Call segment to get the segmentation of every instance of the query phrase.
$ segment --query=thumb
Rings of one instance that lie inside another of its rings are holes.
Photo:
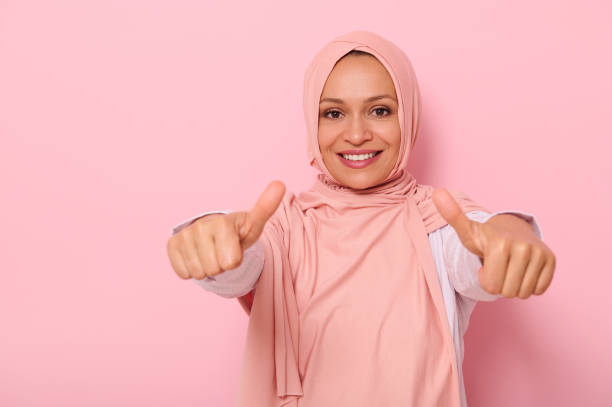
[[[459,238],[464,246],[470,251],[476,254],[480,257],[484,257],[484,248],[480,236],[480,224],[468,218],[463,212],[460,206],[449,192],[443,188],[438,188],[433,192],[432,199],[439,213],[457,233]]]
[[[256,241],[262,232],[266,222],[274,213],[280,204],[284,196],[286,188],[284,184],[280,181],[275,180],[268,184],[268,185],[251,210],[247,212],[239,231],[239,235],[244,247],[248,247]]]

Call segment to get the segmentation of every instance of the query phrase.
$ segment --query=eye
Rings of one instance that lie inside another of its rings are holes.
[[[330,117],[327,115],[332,114],[341,114],[341,112],[337,110],[329,110],[324,113],[324,117],[326,117],[332,119],[336,119],[339,117],[337,116]]]
[[[386,111],[387,113],[386,115],[382,115],[374,114],[379,117],[383,117],[390,114],[391,113],[389,109],[385,107],[378,107],[374,109],[374,112]]]

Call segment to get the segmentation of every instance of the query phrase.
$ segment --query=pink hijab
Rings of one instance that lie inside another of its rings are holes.
[[[241,302],[250,316],[237,400],[237,406],[297,406],[308,391],[321,391],[342,381],[342,375],[331,376],[330,382],[321,376],[315,387],[303,387],[306,369],[315,366],[303,349],[314,344],[312,322],[324,320],[339,309],[338,300],[346,309],[377,304],[376,277],[370,278],[371,274],[407,276],[422,282],[421,287],[397,294],[413,304],[417,312],[410,316],[428,329],[428,338],[416,338],[405,350],[419,355],[434,351],[437,356],[421,362],[430,366],[446,387],[436,397],[448,406],[460,406],[460,397],[456,357],[441,290],[427,234],[447,224],[437,211],[431,197],[434,187],[417,183],[406,167],[418,134],[421,105],[419,89],[411,62],[402,50],[379,35],[366,31],[354,31],[335,38],[317,53],[305,73],[303,103],[306,125],[309,164],[320,171],[312,187],[296,196],[287,190],[278,209],[266,224],[261,237],[265,253],[264,267],[251,304],[242,297]],[[342,185],[329,173],[322,160],[317,137],[320,97],[326,80],[338,59],[353,49],[371,53],[384,65],[392,78],[398,99],[401,142],[398,161],[384,182],[366,190],[356,190]],[[478,209],[488,211],[459,191],[450,191],[465,212]],[[366,315],[362,318],[380,318],[380,315]],[[421,383],[415,379],[413,388],[418,389]]]

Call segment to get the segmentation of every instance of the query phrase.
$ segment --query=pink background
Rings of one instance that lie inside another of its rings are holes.
[[[544,233],[544,240],[557,255],[557,270],[551,286],[543,296],[482,303],[475,309],[466,338],[465,377],[469,406],[610,406],[612,369],[611,276],[606,228],[611,228],[612,68],[612,7],[610,1],[504,1],[438,2],[309,1],[307,6],[287,6],[287,2],[107,1],[0,1],[0,156],[2,277],[0,287],[0,406],[229,406],[234,399],[248,319],[236,300],[220,298],[173,274],[165,248],[173,225],[203,211],[224,208],[248,210],[269,182],[280,178],[293,193],[309,188],[316,174],[307,164],[301,96],[304,70],[316,51],[334,36],[356,29],[374,30],[402,47],[414,63],[423,96],[423,131],[413,153],[411,169],[421,183],[461,189],[492,210],[517,209],[536,214]]]

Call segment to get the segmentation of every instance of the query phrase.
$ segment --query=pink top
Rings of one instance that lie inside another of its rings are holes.
[[[490,294],[483,290],[478,281],[478,270],[482,265],[480,259],[466,249],[461,243],[454,229],[448,224],[428,234],[428,236],[442,291],[449,324],[454,344],[457,361],[457,366],[461,366],[463,359],[463,336],[467,328],[470,316],[477,301],[492,301],[503,296]],[[202,280],[192,280],[206,290],[226,298],[237,298],[254,289],[262,270],[264,258],[262,245],[259,241],[245,251],[242,264],[232,270],[228,270],[212,278],[208,277]],[[538,236],[542,239],[542,234],[534,215],[519,211],[509,210],[490,214],[483,211],[473,211],[466,213],[469,218],[483,223],[495,214],[510,213],[520,217],[529,222]],[[230,213],[230,209],[203,213],[193,217],[173,227],[172,234],[177,233],[201,217],[213,213]],[[458,368],[461,399],[461,407],[467,407],[462,371]]]

